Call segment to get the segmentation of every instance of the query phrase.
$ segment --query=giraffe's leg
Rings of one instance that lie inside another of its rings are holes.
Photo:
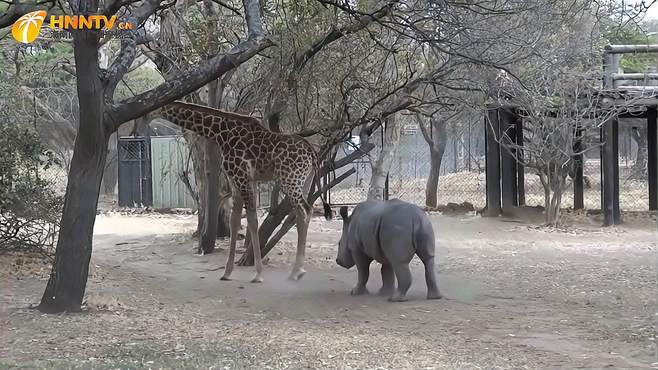
[[[254,183],[249,193],[242,195],[245,200],[246,210],[247,214],[248,230],[250,234],[252,247],[253,247],[254,261],[256,272],[254,278],[250,281],[253,283],[258,283],[263,282],[262,273],[263,266],[260,246],[260,242],[258,234],[258,223],[255,200],[256,188]]]
[[[298,240],[295,263],[289,279],[292,280],[300,280],[306,272],[304,269],[305,252],[306,246],[307,234],[311,216],[311,212],[305,204],[297,205],[296,224],[297,226]]]
[[[233,204],[230,221],[230,247],[224,274],[221,278],[221,280],[231,280],[230,276],[234,268],[234,264],[236,248],[237,238],[241,222],[241,215],[243,204],[242,198],[238,192],[234,191],[233,194]]]

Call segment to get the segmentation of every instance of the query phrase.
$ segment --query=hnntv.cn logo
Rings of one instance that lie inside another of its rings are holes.
[[[66,35],[72,30],[99,30],[103,32],[105,36],[121,38],[127,31],[133,29],[133,24],[129,22],[117,22],[116,16],[108,17],[104,15],[51,15],[48,20],[48,24],[52,38],[71,38]],[[18,19],[11,28],[12,35],[17,42],[29,44],[35,41],[40,35],[44,21],[46,20],[47,12],[43,10],[39,10],[25,14]]]

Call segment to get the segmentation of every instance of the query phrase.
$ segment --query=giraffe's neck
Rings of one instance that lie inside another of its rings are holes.
[[[221,146],[223,151],[228,150],[233,138],[239,138],[244,134],[245,130],[253,132],[268,132],[265,128],[261,126],[255,118],[246,116],[239,115],[193,104],[175,102],[163,107],[161,111],[163,118],[181,127],[218,142]]]

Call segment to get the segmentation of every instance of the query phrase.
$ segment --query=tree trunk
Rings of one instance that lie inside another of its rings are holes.
[[[118,158],[116,140],[116,136],[114,136],[119,134],[115,133],[111,135],[108,141],[108,150],[107,159],[102,182],[102,191],[103,195],[110,196],[114,196],[117,184],[118,178]]]
[[[230,210],[227,209],[227,196],[230,197],[230,189],[226,189],[227,185],[225,176],[220,177],[222,159],[219,146],[214,140],[204,139],[205,143],[204,150],[205,187],[204,206],[204,214],[201,238],[199,244],[198,253],[209,254],[214,250],[215,242],[218,236],[226,237],[230,232],[229,217],[226,217],[227,213],[230,215]],[[224,87],[224,83],[220,83],[218,79],[208,84],[208,92],[207,101],[209,107],[220,108]],[[225,180],[223,184],[219,184],[221,180]],[[231,74],[225,76],[230,78]]]
[[[547,217],[546,218],[547,225],[555,227],[559,226],[561,205],[562,194],[564,189],[563,187],[552,188],[551,190],[549,206],[546,213]]]
[[[147,136],[147,134],[149,130],[149,123],[148,116],[145,115],[137,119],[133,120],[133,126],[129,135],[134,137],[139,136]]]
[[[220,170],[219,191],[219,210],[217,224],[217,238],[223,238],[230,237],[230,217],[232,209],[232,193],[228,178],[224,172]]]
[[[555,164],[547,166],[548,173],[540,174],[540,178],[545,194],[545,215],[546,225],[555,227],[559,225],[561,213],[561,207],[562,195],[566,188],[566,179],[568,175],[568,170],[558,165],[556,160]]]
[[[198,250],[199,254],[206,254],[211,253],[214,249],[217,236],[217,228],[219,217],[219,170],[220,158],[218,144],[213,140],[203,138],[205,145],[204,161],[205,175],[204,215],[201,237]]]
[[[442,161],[447,143],[447,122],[439,117],[431,117],[429,128],[420,117],[416,117],[424,138],[428,145],[430,150],[430,171],[426,186],[426,206],[432,208],[438,207],[438,185]]]
[[[187,130],[183,135],[188,144],[191,152],[192,162],[194,172],[196,188],[196,193],[192,194],[195,198],[197,202],[197,227],[191,236],[196,237],[201,236],[205,214],[205,185],[204,152],[205,141],[197,135]]]
[[[74,53],[77,71],[77,89],[79,104],[80,123],[74,146],[74,151],[68,176],[68,181],[55,258],[49,280],[38,308],[41,312],[52,313],[67,311],[80,311],[88,275],[88,269],[92,251],[92,237],[101,182],[105,165],[109,135],[103,122],[104,101],[103,88],[98,72],[98,32],[90,31],[74,32]]]
[[[395,114],[386,118],[384,135],[385,137],[383,146],[375,163],[371,166],[372,170],[371,180],[368,192],[368,200],[384,200],[384,194],[385,182],[393,160],[397,152],[400,142],[400,125]]]
[[[217,236],[217,229],[219,213],[219,180],[220,164],[219,145],[214,140],[203,138],[204,146],[204,159],[203,163],[205,174],[204,214],[201,237],[197,253],[210,254],[214,249]],[[207,105],[214,108],[218,108],[221,98],[218,81],[215,80],[207,85],[208,90]]]
[[[646,179],[648,175],[648,133],[647,128],[648,127],[644,126],[640,128],[633,128],[631,131],[632,135],[631,136],[637,144],[637,150],[636,154],[635,163],[632,168],[630,178],[635,179]]]

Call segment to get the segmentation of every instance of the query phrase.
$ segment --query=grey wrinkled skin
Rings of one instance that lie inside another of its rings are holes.
[[[406,301],[406,294],[412,282],[409,264],[415,253],[424,264],[428,299],[438,299],[442,297],[438,287],[434,268],[435,242],[433,228],[427,215],[418,206],[396,199],[385,201],[368,201],[358,204],[350,216],[348,216],[347,207],[341,207],[340,214],[343,220],[343,227],[336,261],[338,265],[348,269],[356,265],[358,273],[358,282],[350,294],[354,295],[369,294],[366,288],[370,263],[374,260],[382,264],[381,272],[383,284],[379,294],[388,296],[390,301]],[[395,278],[398,283],[395,291]]]

